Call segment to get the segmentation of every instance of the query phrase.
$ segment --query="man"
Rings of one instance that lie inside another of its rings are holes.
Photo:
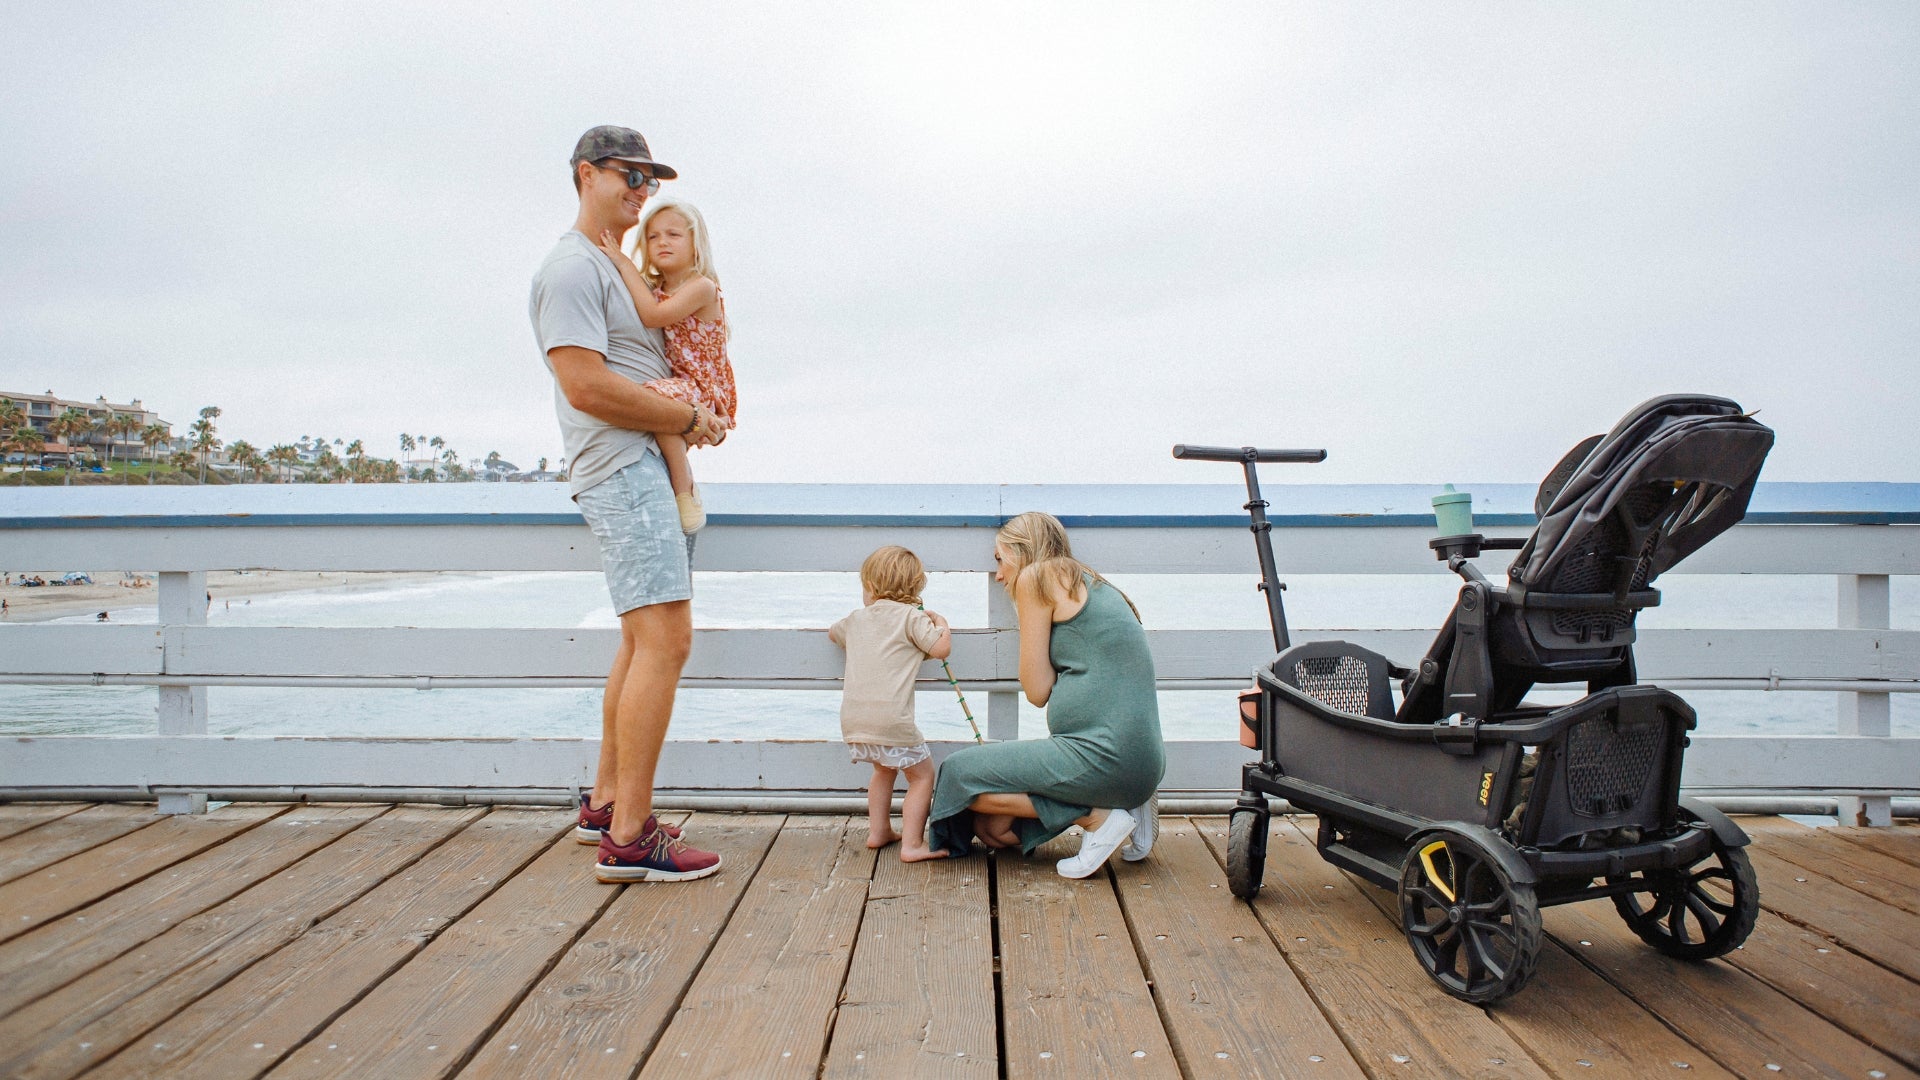
[[[642,388],[642,382],[670,376],[661,331],[643,326],[617,270],[596,244],[603,230],[621,238],[636,225],[647,197],[677,172],[652,160],[644,137],[630,128],[603,125],[587,131],[578,142],[570,162],[579,205],[576,221],[546,258],[533,280],[529,309],[539,347],[555,382],[555,406],[569,462],[573,497],[600,544],[603,566],[623,634],[603,698],[603,742],[593,791],[583,798],[576,840],[598,844],[596,875],[600,881],[689,880],[718,872],[720,857],[687,845],[652,813],[653,778],[669,723],[678,680],[691,646],[691,538],[682,533],[672,490],[653,433],[681,433],[692,446],[711,445],[724,435],[726,422],[704,408],[674,401]]]

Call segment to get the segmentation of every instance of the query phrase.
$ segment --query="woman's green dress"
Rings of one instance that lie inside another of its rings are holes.
[[[1144,630],[1120,591],[1102,582],[1090,581],[1088,600],[1078,614],[1051,627],[1050,658],[1057,675],[1046,712],[1050,738],[965,747],[952,753],[939,767],[931,812],[930,845],[957,855],[969,853],[973,843],[973,813],[966,807],[976,796],[986,793],[1027,793],[1041,817],[1015,820],[1023,851],[1030,853],[1093,808],[1132,808],[1147,802],[1157,789],[1165,767],[1151,659]]]

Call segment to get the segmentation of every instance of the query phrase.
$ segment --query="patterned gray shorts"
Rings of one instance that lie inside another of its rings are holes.
[[[639,460],[619,469],[610,478],[575,496],[575,502],[598,541],[607,582],[616,615],[649,605],[692,599],[690,562],[695,538],[682,532],[676,503],[663,459],[651,451]]]
[[[907,769],[931,758],[930,748],[924,742],[911,746],[898,746],[861,742],[849,742],[851,763],[868,762],[885,768]]]

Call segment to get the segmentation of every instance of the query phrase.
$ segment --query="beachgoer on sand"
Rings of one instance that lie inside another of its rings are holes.
[[[727,352],[728,328],[706,224],[696,207],[668,196],[647,206],[640,222],[635,252],[643,265],[636,266],[611,231],[602,231],[598,244],[620,272],[643,325],[662,329],[673,377],[645,382],[646,388],[684,403],[704,405],[731,425],[736,423],[737,401],[733,370]],[[685,440],[671,433],[656,436],[675,495],[683,532],[694,533],[704,526],[706,516],[694,484]],[[723,442],[726,436],[724,429],[715,442]]]
[[[1013,597],[1019,625],[1019,679],[1030,703],[1045,707],[1050,738],[964,747],[948,756],[939,770],[931,813],[931,843],[956,855],[968,854],[976,837],[989,848],[1019,848],[1029,854],[1073,824],[1085,829],[1078,854],[1056,863],[1060,875],[1079,879],[1093,874],[1117,848],[1129,862],[1146,858],[1157,835],[1156,791],[1165,769],[1152,659],[1140,617],[1127,596],[1073,556],[1064,526],[1053,516],[1034,511],[1016,516],[1000,529],[995,545],[996,577]]]
[[[868,788],[869,848],[881,848],[899,839],[904,863],[946,857],[946,850],[930,850],[925,829],[934,786],[934,768],[925,738],[915,723],[914,679],[923,660],[947,658],[952,648],[947,619],[920,606],[927,579],[921,561],[905,547],[884,546],[868,556],[860,569],[864,605],[830,626],[827,636],[847,652],[840,725],[854,763],[868,762],[873,769]],[[897,773],[906,775],[907,789],[902,812],[903,834],[892,831],[891,800]]]
[[[614,263],[594,243],[604,231],[622,237],[638,223],[648,197],[677,172],[652,160],[645,138],[630,128],[602,125],[581,135],[569,163],[579,205],[575,221],[547,256],[533,279],[528,308],[540,352],[555,384],[554,405],[564,443],[573,498],[596,538],[622,638],[603,695],[603,735],[594,788],[582,797],[575,839],[597,845],[596,876],[600,881],[687,880],[718,872],[721,856],[691,847],[653,814],[653,784],[680,676],[692,643],[690,562],[694,539],[680,528],[673,491],[655,435],[678,435],[690,446],[713,445],[731,424],[704,404],[679,402],[643,386],[671,375],[661,331],[644,325]]]

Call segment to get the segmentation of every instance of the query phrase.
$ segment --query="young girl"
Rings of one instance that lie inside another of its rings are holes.
[[[944,857],[947,851],[929,849],[925,830],[935,777],[930,751],[914,720],[914,678],[922,661],[947,658],[951,648],[948,620],[920,608],[920,594],[927,581],[920,559],[902,546],[885,546],[872,553],[861,565],[863,606],[829,627],[829,638],[847,652],[841,723],[854,762],[871,762],[874,771],[869,785],[870,849],[901,840],[901,860],[908,862]],[[903,807],[904,836],[893,831],[890,812],[896,772],[906,773],[907,789]]]
[[[613,261],[631,295],[643,325],[663,329],[672,377],[643,383],[646,388],[684,403],[703,406],[732,423],[737,405],[734,376],[726,351],[728,332],[722,299],[705,222],[696,207],[669,197],[651,199],[639,223],[636,250],[641,266],[627,256],[612,233],[603,231],[598,245]],[[694,485],[685,440],[675,433],[655,435],[668,470],[684,532],[695,533],[705,524],[705,514]]]

